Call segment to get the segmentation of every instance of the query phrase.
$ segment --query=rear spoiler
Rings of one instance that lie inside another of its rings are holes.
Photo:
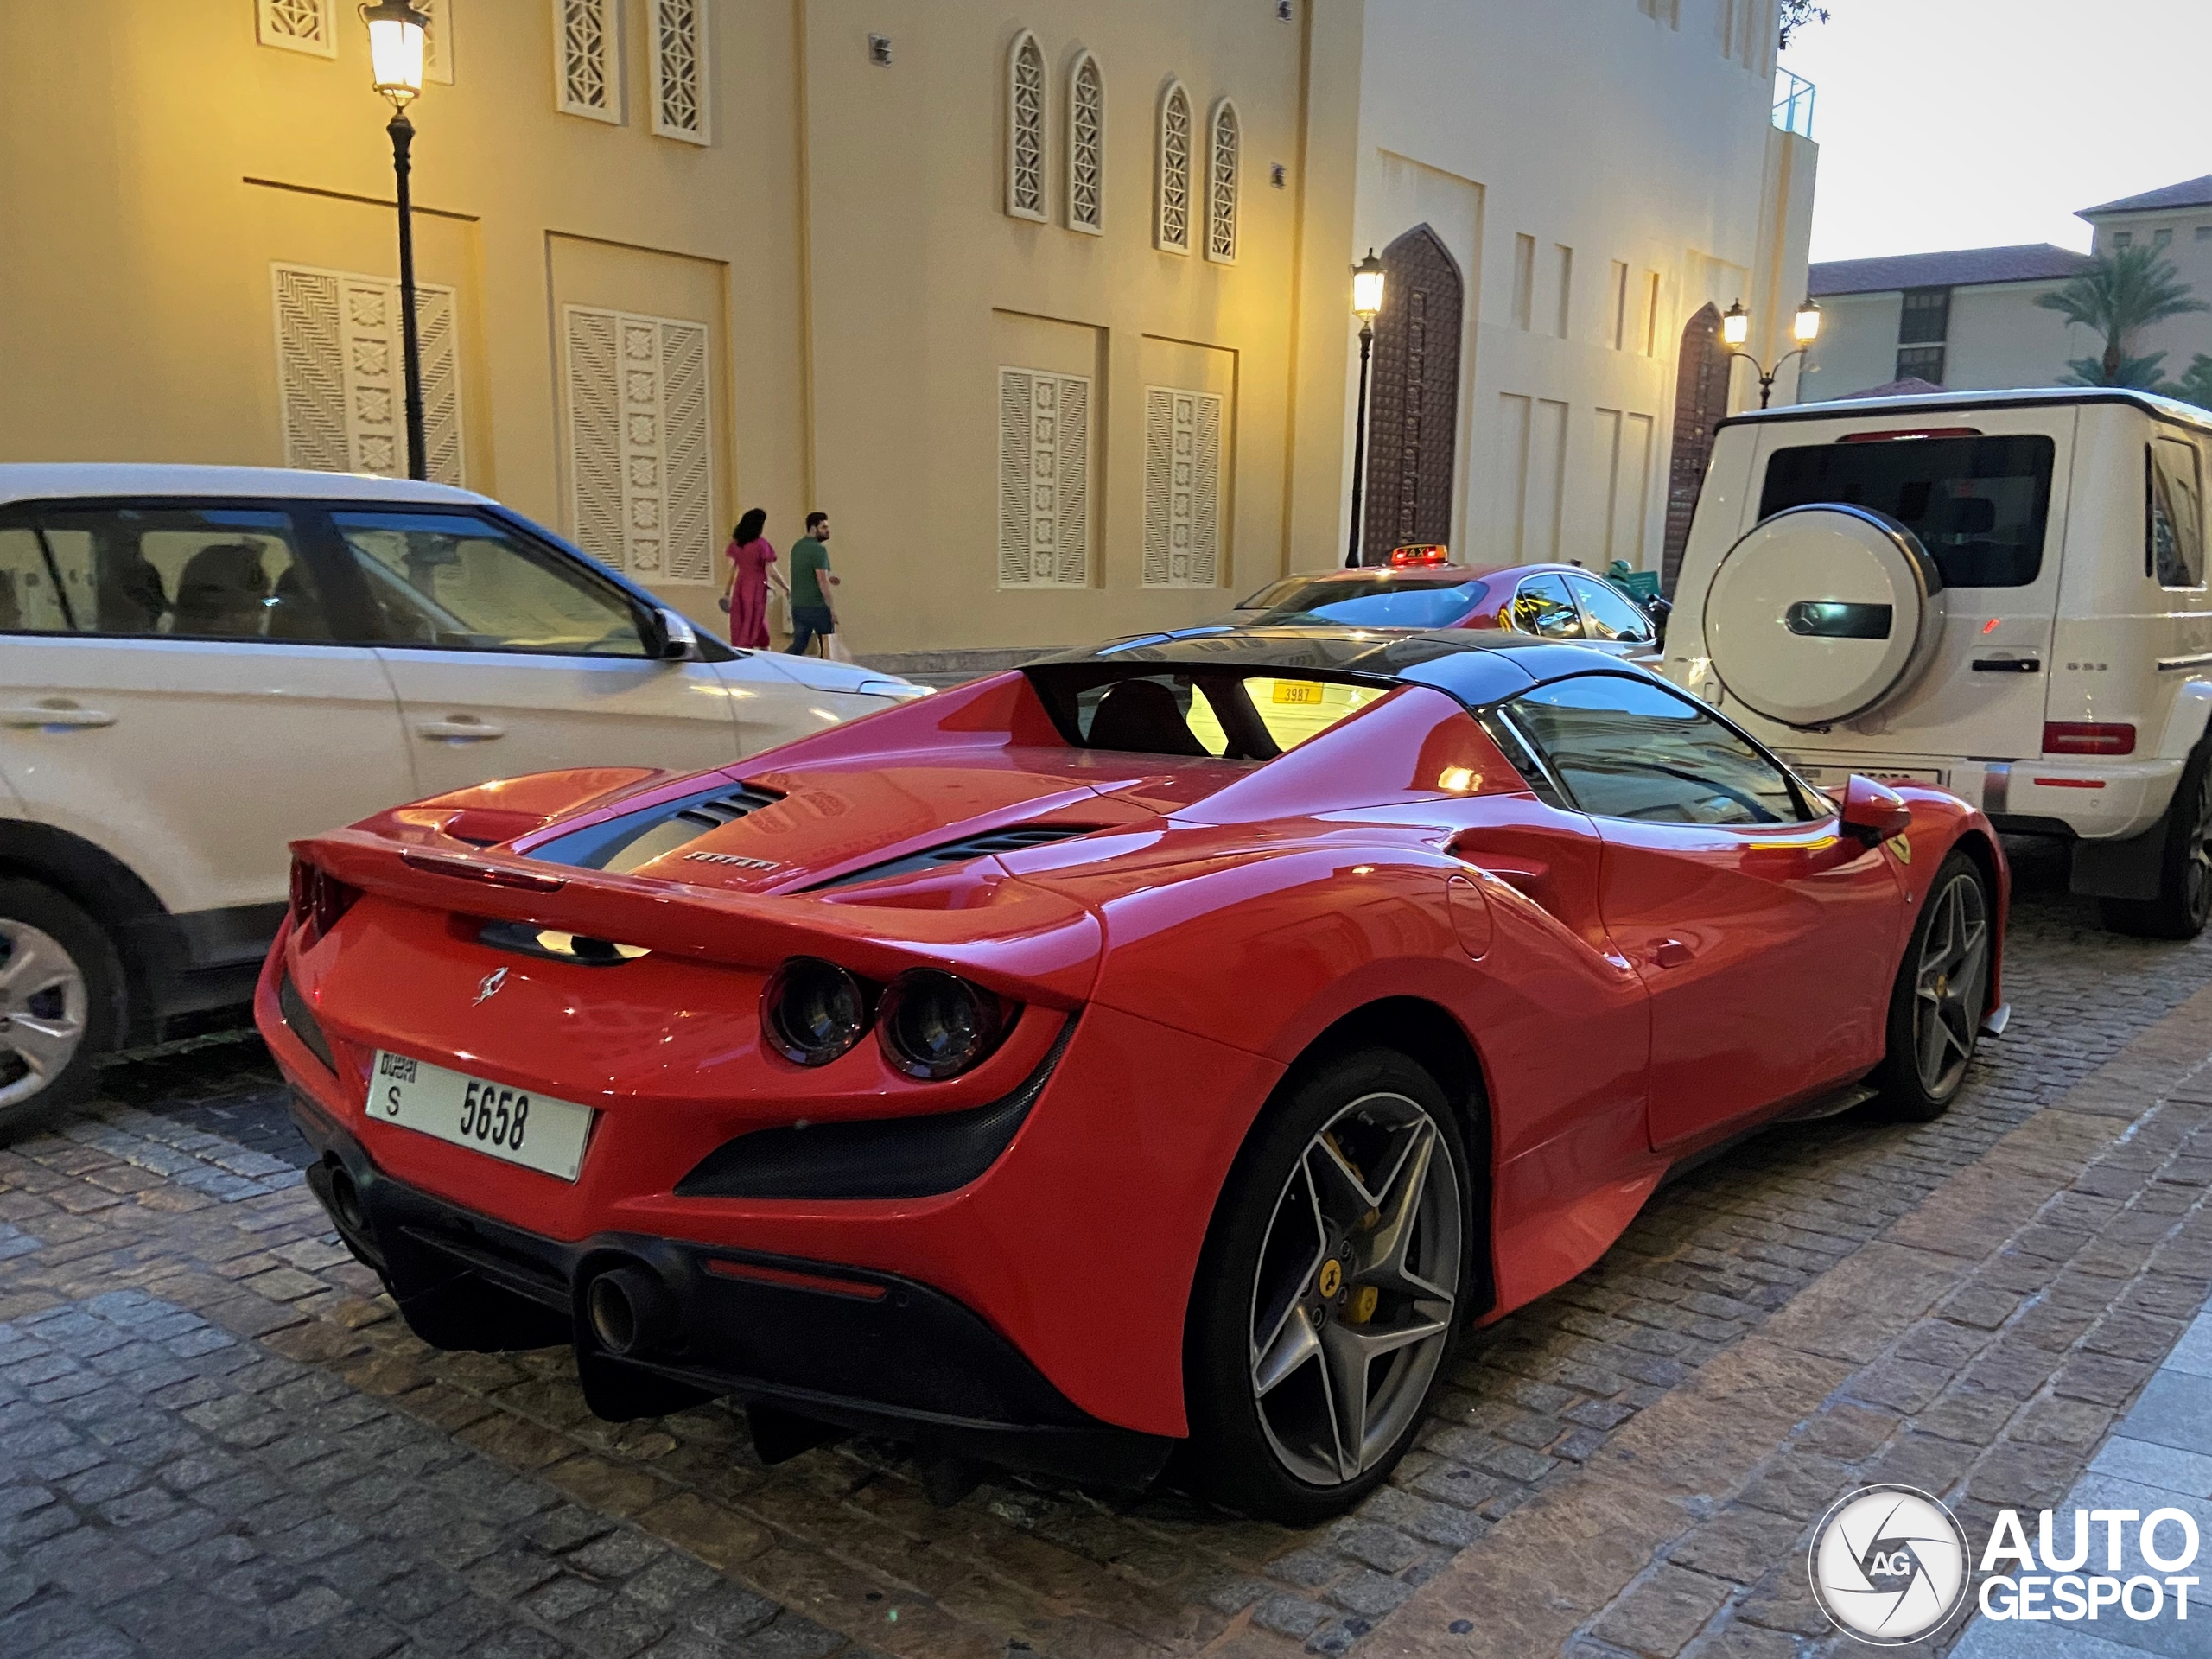
[[[978,888],[982,901],[956,909],[896,908],[803,895],[775,896],[720,891],[569,866],[542,863],[418,831],[404,842],[363,829],[347,829],[293,842],[296,855],[362,893],[416,908],[490,920],[518,922],[697,960],[766,970],[792,956],[823,955],[868,977],[886,981],[905,969],[925,965],[947,968],[1017,1001],[1071,1009],[1087,999],[1095,980],[1104,931],[1093,912],[1072,899],[1009,875]]]

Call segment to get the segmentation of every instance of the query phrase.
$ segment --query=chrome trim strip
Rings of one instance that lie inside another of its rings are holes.
[[[2182,671],[2197,667],[2212,666],[2212,652],[2157,659],[2157,670],[2161,672]]]

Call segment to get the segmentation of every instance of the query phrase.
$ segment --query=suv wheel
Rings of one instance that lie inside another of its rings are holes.
[[[2164,847],[2160,863],[2158,896],[2148,900],[2104,899],[2100,906],[2102,921],[2112,931],[2139,937],[2176,939],[2196,938],[2212,918],[2212,747],[2200,746],[2193,753],[2177,783],[2166,814]]]
[[[120,972],[112,947],[102,929],[78,906],[49,888],[25,880],[0,880],[0,1145],[16,1138],[83,1098],[92,1089],[99,1060],[114,1044]]]
[[[1427,1071],[1397,1052],[1376,1049],[1349,1053],[1319,1066],[1262,1119],[1225,1187],[1194,1288],[1185,1343],[1190,1465],[1199,1486],[1216,1500],[1263,1519],[1306,1527],[1351,1506],[1382,1481],[1414,1437],[1464,1317],[1470,1266],[1468,1158],[1456,1115]]]

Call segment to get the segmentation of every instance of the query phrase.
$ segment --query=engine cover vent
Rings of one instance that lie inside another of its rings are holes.
[[[747,785],[733,788],[725,783],[692,796],[665,803],[650,810],[611,820],[544,842],[531,855],[541,861],[622,874],[643,866],[729,823],[781,801],[781,794]]]
[[[1013,852],[1093,833],[1103,826],[1054,823],[1016,825],[982,833],[843,874],[810,887],[805,891],[820,891],[940,868],[998,853]]]

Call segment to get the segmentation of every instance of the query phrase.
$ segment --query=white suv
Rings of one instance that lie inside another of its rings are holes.
[[[401,802],[544,770],[594,766],[703,770],[927,690],[849,664],[729,649],[550,533],[480,496],[438,486],[350,475],[238,468],[108,465],[0,465],[0,1138],[83,1093],[104,1051],[204,1028],[244,1005],[286,903],[289,842]]]
[[[1944,394],[1805,405],[1738,416],[1721,425],[1681,563],[1663,669],[1827,783],[1857,773],[1936,783],[1980,805],[2002,832],[2059,837],[2071,845],[2073,891],[2100,897],[2107,926],[2160,938],[2194,937],[2212,914],[2212,599],[2206,588],[2205,479],[2212,470],[2212,418],[2190,406],[2126,390],[2088,389]]]

